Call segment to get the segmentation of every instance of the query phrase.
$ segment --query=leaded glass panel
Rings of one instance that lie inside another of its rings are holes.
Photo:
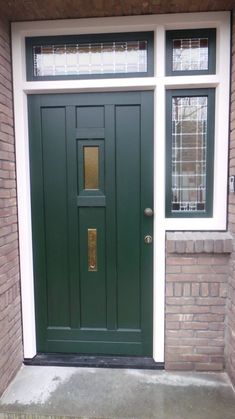
[[[173,71],[180,71],[203,70],[208,70],[208,38],[189,38],[187,39],[173,39]]]
[[[207,116],[208,100],[207,96],[196,96],[192,97],[172,97],[172,189],[171,208],[172,212],[181,212],[188,211],[192,212],[201,211],[205,211],[206,207],[206,181],[207,149]]]
[[[147,72],[147,54],[148,40],[140,41],[127,41],[80,43],[57,45],[41,45],[33,46],[33,73],[34,77],[58,76],[81,75],[130,73],[143,73]]]
[[[200,75],[207,74],[215,74],[216,70],[216,29],[212,28],[207,29],[188,29],[166,31],[166,75],[172,75],[172,76],[200,74]]]

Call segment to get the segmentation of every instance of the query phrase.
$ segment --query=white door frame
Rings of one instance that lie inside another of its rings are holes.
[[[108,18],[22,22],[12,24],[12,46],[14,101],[18,204],[19,233],[20,255],[24,354],[24,358],[33,358],[36,354],[36,342],[33,271],[31,213],[29,157],[28,140],[28,119],[27,94],[89,92],[137,90],[154,90],[154,199],[155,203],[154,238],[153,348],[153,357],[156,362],[164,362],[165,273],[165,231],[170,230],[226,230],[227,193],[228,137],[229,105],[230,49],[230,12],[200,13],[139,16]],[[193,220],[185,219],[165,218],[165,90],[171,88],[185,88],[203,87],[216,87],[215,143],[213,217]],[[154,52],[155,72],[153,77],[80,80],[46,81],[26,81],[25,37],[94,33],[137,32],[139,31],[155,31]],[[165,76],[165,30],[170,29],[195,29],[198,28],[217,28],[216,55],[216,74],[205,76]]]

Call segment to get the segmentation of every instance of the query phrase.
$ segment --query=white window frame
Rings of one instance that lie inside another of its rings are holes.
[[[24,358],[33,358],[36,354],[36,345],[32,245],[30,186],[28,136],[28,121],[27,98],[29,94],[115,91],[136,90],[154,90],[154,197],[155,205],[154,234],[154,286],[153,303],[154,307],[153,348],[153,357],[156,362],[164,362],[165,271],[165,232],[181,230],[226,230],[227,203],[228,138],[230,71],[230,12],[207,12],[200,13],[139,16],[108,18],[24,22],[12,23],[12,32],[13,79],[17,177],[19,233],[21,277],[24,352]],[[209,218],[185,218],[165,218],[165,91],[169,89],[190,88],[202,88],[211,87],[216,88],[214,172],[213,217]],[[153,77],[139,78],[124,78],[81,80],[43,81],[26,81],[25,44],[25,37],[95,33],[134,32],[139,31],[155,31],[154,55],[155,73]],[[165,76],[165,31],[176,29],[198,29],[217,28],[216,51],[216,74],[209,75]]]

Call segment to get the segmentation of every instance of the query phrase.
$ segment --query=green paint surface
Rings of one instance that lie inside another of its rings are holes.
[[[69,95],[38,95],[29,97],[29,124],[33,241],[37,335],[37,352],[54,352],[126,355],[152,355],[152,284],[153,246],[144,244],[144,235],[153,233],[153,218],[144,217],[144,208],[153,206],[153,94],[149,92],[130,92]],[[99,190],[84,190],[84,175],[83,146],[99,146]],[[88,238],[87,231],[91,228],[97,230],[97,271],[88,271]]]

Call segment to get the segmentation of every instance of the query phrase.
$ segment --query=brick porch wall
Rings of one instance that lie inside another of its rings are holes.
[[[228,277],[230,252],[232,248],[232,238],[227,234],[207,233],[203,234],[197,233],[167,233],[166,281],[166,329],[165,362],[166,369],[175,370],[220,371],[224,369],[225,325]]]
[[[4,22],[0,21],[0,396],[22,363],[22,333],[21,318],[20,297],[19,274],[18,235],[16,197],[14,134],[13,127],[13,114],[12,91],[11,69],[9,25]]]
[[[235,385],[235,242],[234,240],[233,250],[230,261],[230,273],[228,283],[228,296],[227,307],[226,330],[226,368],[234,385]],[[232,55],[231,62],[232,66],[231,85],[231,104],[230,137],[230,155],[229,159],[230,175],[235,175],[235,7],[234,9],[233,15],[232,40]],[[230,193],[229,196],[228,219],[229,225],[229,229],[235,240],[235,194]]]

